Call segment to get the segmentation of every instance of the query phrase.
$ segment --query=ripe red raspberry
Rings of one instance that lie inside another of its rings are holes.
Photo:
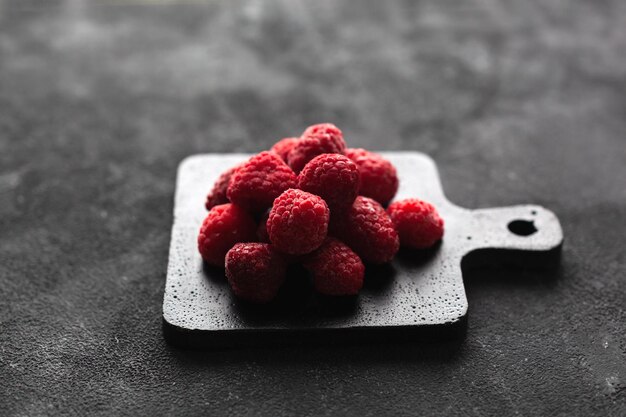
[[[267,221],[269,217],[269,211],[267,211],[262,217],[258,224],[257,230],[256,234],[258,242],[267,243],[271,243],[267,229]],[[282,252],[283,257],[288,264],[290,264],[299,262],[301,257],[298,255],[290,255]]]
[[[252,217],[240,207],[229,203],[212,207],[204,220],[197,239],[199,252],[206,263],[214,266],[223,267],[225,255],[236,242],[256,241],[256,225]]]
[[[303,190],[322,197],[328,205],[331,211],[341,211],[345,210],[351,206],[358,193],[360,177],[358,169],[355,163],[345,156],[337,154],[323,154],[316,157],[307,164],[298,176],[298,187]]]
[[[266,151],[253,156],[233,173],[227,191],[227,195],[231,202],[239,205],[252,212],[260,212],[270,207],[274,199],[287,189],[297,186],[297,175],[273,152]]]
[[[342,131],[338,127],[331,123],[321,123],[307,127],[301,136],[302,138],[309,137],[319,137],[326,136],[330,138],[339,148],[345,149],[345,143]]]
[[[309,270],[313,277],[314,287],[319,293],[332,296],[351,295],[357,294],[363,285],[365,268],[359,256],[355,253],[344,243],[334,238],[327,238],[321,247],[307,257],[304,262],[305,267]]]
[[[272,146],[270,150],[271,151],[279,155],[283,161],[287,162],[287,156],[291,150],[300,138],[292,137],[288,138],[285,138],[279,141]]]
[[[298,174],[308,162],[318,155],[328,153],[336,153],[343,154],[346,147],[342,132],[337,127],[332,124],[327,123],[310,126],[304,132],[300,140],[297,142],[289,153],[287,159],[289,166]]]
[[[387,211],[399,234],[401,245],[417,249],[422,249],[429,248],[442,238],[444,233],[444,222],[433,205],[427,202],[415,198],[411,198],[392,203],[388,208]]]
[[[226,255],[225,265],[227,278],[232,290],[237,297],[256,303],[265,303],[271,301],[276,295],[285,279],[287,264],[280,254],[273,249],[271,245],[264,243],[238,243],[231,248]]]
[[[238,167],[234,167],[221,174],[215,183],[211,191],[207,196],[205,204],[206,209],[209,210],[216,205],[225,204],[229,202],[227,195],[227,190],[229,183],[231,177],[233,173]]]
[[[283,193],[275,200],[267,222],[267,231],[272,243],[278,250],[287,254],[296,255],[306,254],[318,248],[326,238],[330,213],[328,207],[321,197],[296,189],[289,189]]]
[[[373,199],[384,205],[388,204],[395,195],[398,189],[399,181],[395,167],[387,160],[380,155],[366,150],[358,148],[359,149],[346,149],[344,153],[358,165],[361,176],[361,182],[359,194]]]
[[[333,218],[331,233],[346,243],[360,256],[363,261],[378,264],[386,263],[392,260],[399,248],[399,238],[392,222],[382,206],[374,200],[363,196],[358,196],[349,210],[339,216]]]

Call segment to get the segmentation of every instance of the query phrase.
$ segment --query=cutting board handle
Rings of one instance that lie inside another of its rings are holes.
[[[563,241],[563,232],[559,221],[555,214],[546,208],[535,205],[520,205],[509,207],[472,210],[468,221],[470,225],[469,230],[474,231],[466,237],[469,256],[473,264],[515,264],[521,266],[547,266],[557,263]]]

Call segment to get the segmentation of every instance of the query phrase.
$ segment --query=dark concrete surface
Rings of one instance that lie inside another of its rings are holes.
[[[202,414],[382,415],[503,415],[626,416],[626,287],[625,283],[626,153],[626,4],[623,0],[574,1],[558,0],[376,1],[240,1],[92,0],[0,0],[0,415],[187,415]],[[549,207],[560,217],[566,239],[559,273],[478,271],[465,278],[470,307],[467,338],[457,344],[390,344],[324,347],[312,346],[191,353],[166,346],[160,329],[176,165],[187,155],[200,152],[257,151],[318,121],[332,121],[342,127],[350,144],[384,150],[420,150],[435,157],[450,199],[469,208],[533,202]]]

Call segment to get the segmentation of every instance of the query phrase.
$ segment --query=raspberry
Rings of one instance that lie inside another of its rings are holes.
[[[224,267],[224,259],[226,254],[233,245],[239,242],[256,241],[256,224],[250,215],[240,207],[229,203],[212,207],[204,220],[197,239],[199,252],[206,263],[220,267]]]
[[[314,287],[319,293],[332,296],[349,295],[353,295],[357,294],[363,285],[365,267],[358,255],[351,250],[346,244],[334,238],[327,238],[321,247],[306,258],[304,264],[313,276]]]
[[[324,199],[328,205],[331,211],[341,211],[345,210],[351,206],[358,193],[360,177],[358,169],[355,163],[345,156],[336,154],[323,154],[316,157],[307,164],[298,176],[298,185],[300,189],[318,195]]]
[[[231,177],[233,173],[238,167],[233,167],[220,175],[220,176],[215,183],[211,191],[207,196],[205,204],[206,209],[209,210],[216,205],[225,204],[229,202],[227,195],[227,190],[229,183]]]
[[[304,132],[300,140],[297,142],[289,153],[287,159],[289,166],[298,174],[308,162],[318,155],[328,153],[336,153],[343,154],[345,149],[345,143],[342,132],[337,127],[332,124],[319,124],[308,127]]]
[[[388,204],[395,195],[397,191],[399,183],[395,167],[387,160],[380,155],[366,150],[358,148],[359,149],[346,149],[344,153],[358,165],[361,176],[361,182],[359,194],[373,199],[384,205]]]
[[[296,186],[298,176],[273,152],[266,151],[253,156],[233,173],[227,191],[227,195],[231,202],[239,205],[252,212],[260,212],[270,207],[273,201],[277,197],[285,190]]]
[[[238,243],[231,248],[226,255],[225,265],[227,278],[232,290],[237,297],[256,303],[265,303],[271,301],[276,295],[285,279],[287,264],[280,254],[273,249],[271,245],[264,243]]]
[[[309,137],[319,137],[326,136],[330,138],[340,149],[345,149],[346,145],[344,140],[342,131],[338,127],[331,123],[320,123],[322,124],[317,124],[307,127],[301,136],[302,138]]]
[[[385,263],[391,261],[399,249],[399,238],[392,222],[382,206],[374,200],[363,196],[358,196],[349,210],[337,217],[333,217],[333,222],[331,226],[331,233],[349,245],[364,261],[377,264]]]
[[[267,243],[271,243],[267,230],[267,221],[269,217],[269,211],[267,211],[262,217],[258,224],[257,230],[256,234],[258,242]],[[290,255],[282,252],[283,257],[288,264],[296,263],[300,261],[300,255]]]
[[[283,193],[275,200],[267,222],[267,231],[271,241],[278,250],[287,254],[296,255],[306,254],[318,248],[326,238],[330,213],[328,207],[321,197],[296,189],[289,189]]]
[[[411,198],[392,203],[388,208],[387,211],[399,234],[401,245],[417,249],[422,249],[429,248],[442,238],[444,233],[444,222],[433,205],[427,202],[415,198]]]
[[[271,151],[279,155],[283,161],[287,162],[287,156],[291,150],[300,138],[291,137],[289,138],[285,138],[281,140],[274,144],[270,150]]]

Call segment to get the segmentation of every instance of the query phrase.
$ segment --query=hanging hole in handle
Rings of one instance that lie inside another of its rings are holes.
[[[519,220],[514,220],[509,223],[508,226],[509,231],[516,235],[521,236],[529,236],[537,232],[539,230],[535,226],[533,221],[524,220],[518,219]]]

